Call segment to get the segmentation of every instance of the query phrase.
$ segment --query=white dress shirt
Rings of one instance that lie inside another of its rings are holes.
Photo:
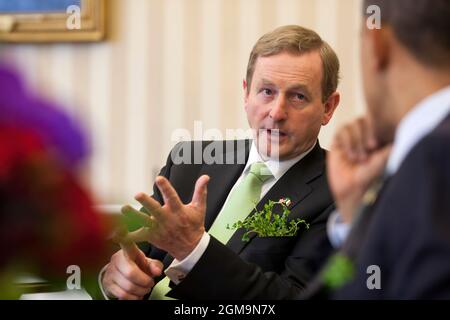
[[[391,175],[396,173],[405,159],[412,150],[419,142],[439,125],[450,113],[450,86],[448,86],[427,97],[417,104],[401,121],[396,131],[392,150],[386,166],[386,174]],[[330,217],[327,226],[327,230],[330,241],[335,248],[340,247],[345,240],[351,227],[342,221],[338,212],[334,211]]]
[[[230,191],[224,204],[226,204],[230,195],[236,186],[248,175],[251,165],[257,162],[264,162],[272,174],[272,177],[262,184],[260,199],[262,199],[265,195],[288,170],[308,154],[315,146],[315,144],[307,151],[292,159],[280,161],[269,159],[265,161],[263,160],[257,150],[255,143],[253,141],[246,165],[241,175]],[[210,238],[209,234],[205,232],[196,248],[184,259],[182,261],[174,260],[169,267],[165,270],[165,274],[177,285],[190,271],[200,259],[209,244]]]

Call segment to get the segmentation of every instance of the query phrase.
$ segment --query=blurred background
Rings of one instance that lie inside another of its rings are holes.
[[[130,203],[137,191],[151,192],[154,177],[165,162],[168,153],[175,142],[170,139],[175,129],[186,128],[193,134],[194,121],[202,121],[203,130],[218,128],[225,137],[226,129],[248,129],[243,103],[242,81],[252,46],[260,36],[276,27],[287,24],[298,24],[315,30],[336,50],[341,62],[341,83],[339,87],[342,97],[340,106],[333,120],[321,133],[321,144],[328,147],[335,128],[364,111],[364,107],[359,62],[359,50],[360,0],[106,0],[106,17],[107,35],[105,41],[90,43],[0,44],[0,57],[15,65],[34,91],[57,102],[71,115],[79,119],[89,133],[92,152],[83,176],[94,191],[99,203],[106,204]]]

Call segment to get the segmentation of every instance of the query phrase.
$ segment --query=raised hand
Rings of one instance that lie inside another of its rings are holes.
[[[155,199],[150,196],[140,192],[135,198],[146,210],[150,214],[146,214],[135,209],[130,206],[125,206],[121,209],[123,214],[140,221],[143,227],[133,232],[129,233],[126,237],[129,241],[140,242],[147,241],[153,245],[167,252],[178,260],[182,260],[190,254],[197,245],[201,238],[205,230],[204,223],[206,209],[207,187],[209,177],[204,175],[197,180],[192,200],[189,204],[183,204],[175,190],[168,180],[163,177],[156,177],[156,184],[162,195],[165,203],[162,207]]]
[[[327,159],[328,180],[339,211],[346,222],[351,222],[357,209],[361,204],[362,198],[374,180],[381,175],[384,168],[392,146],[379,146],[374,135],[369,122],[366,118],[360,118],[355,121],[345,126],[337,132]]]

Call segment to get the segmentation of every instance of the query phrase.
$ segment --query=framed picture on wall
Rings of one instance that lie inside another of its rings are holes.
[[[105,0],[99,0],[0,0],[0,42],[68,42],[91,41],[102,41],[105,35]]]

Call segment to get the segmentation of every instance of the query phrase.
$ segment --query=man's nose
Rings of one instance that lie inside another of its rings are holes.
[[[286,99],[283,95],[279,95],[275,101],[270,111],[269,116],[272,120],[277,121],[281,121],[286,119],[287,117],[287,103]]]

